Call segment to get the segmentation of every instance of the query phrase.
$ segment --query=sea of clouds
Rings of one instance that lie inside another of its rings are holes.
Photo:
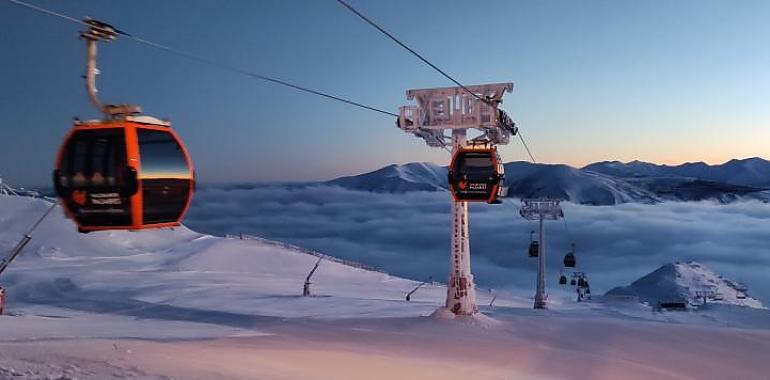
[[[419,280],[430,278],[445,281],[448,272],[450,209],[449,194],[445,192],[420,192],[393,194],[353,191],[326,185],[212,185],[200,187],[186,221],[187,226],[199,231],[217,235],[245,233],[287,242],[382,268],[392,274]],[[549,287],[555,292],[564,253],[569,249],[570,235],[577,245],[578,269],[588,273],[594,293],[602,293],[615,286],[627,284],[666,263],[693,260],[703,263],[728,278],[748,284],[751,294],[770,304],[770,205],[757,202],[741,202],[724,205],[708,202],[673,202],[653,205],[627,204],[612,206],[585,206],[568,203],[563,204],[567,221],[546,221],[547,263]],[[492,288],[526,294],[531,293],[535,282],[536,261],[526,256],[530,232],[537,224],[519,217],[517,200],[507,200],[501,205],[471,204],[470,225],[472,268],[478,288]]]

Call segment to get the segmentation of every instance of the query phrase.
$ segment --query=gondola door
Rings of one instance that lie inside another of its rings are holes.
[[[136,128],[139,152],[141,159],[139,177],[141,189],[141,224],[146,227],[176,226],[183,218],[189,206],[192,196],[194,184],[190,158],[180,140],[170,128],[147,126],[141,126]]]
[[[127,134],[121,123],[109,123],[93,127],[77,125],[66,139],[57,159],[57,169],[54,173],[54,186],[68,215],[76,221],[81,232],[103,229],[120,228],[130,228],[132,224],[132,198],[138,191],[137,174],[135,168],[129,166],[129,150],[126,142]]]

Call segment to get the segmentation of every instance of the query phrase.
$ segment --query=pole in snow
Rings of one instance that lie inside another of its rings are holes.
[[[315,265],[306,278],[303,288],[303,296],[311,296],[311,291],[310,287],[311,283],[311,278],[318,268],[323,258],[319,258]]]
[[[20,254],[23,249],[29,242],[32,238],[32,234],[36,229],[45,219],[53,210],[59,203],[54,202],[46,211],[35,223],[22,238],[17,244],[10,252],[0,263],[0,275],[4,272],[13,260]]]
[[[432,282],[432,276],[430,276],[428,280],[423,282],[419,284],[411,291],[406,295],[405,299],[406,301],[410,301],[413,294],[428,282]]]
[[[495,294],[493,289],[490,288],[489,291],[492,296],[493,296],[489,304],[490,307],[493,307],[493,305],[497,297],[497,294]]]
[[[32,238],[32,234],[54,209],[59,204],[55,201],[24,235],[14,248],[6,256],[0,263],[0,275],[7,269],[10,264],[22,251]],[[3,315],[4,306],[6,299],[6,290],[0,286],[0,315]]]

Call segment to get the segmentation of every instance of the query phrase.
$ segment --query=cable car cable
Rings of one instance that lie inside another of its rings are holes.
[[[300,91],[323,97],[390,116],[399,117],[398,114],[350,100],[298,85],[282,80],[255,73],[199,56],[165,45],[141,38],[120,30],[115,29],[115,32],[129,39],[141,44],[161,50],[192,60],[228,71],[247,76],[253,79],[263,80],[291,88]],[[91,27],[88,23],[70,16],[18,0],[7,0],[11,3],[22,6],[41,13],[61,18],[84,26]],[[442,141],[443,149],[452,155],[452,150]]]
[[[566,234],[571,245],[572,244],[574,247],[575,243],[575,242],[570,231],[566,218],[562,218],[562,219],[565,229]]]
[[[17,0],[7,0],[14,4],[29,8],[30,9],[43,13],[53,16],[62,18],[85,26],[90,26],[81,20],[59,13],[50,10],[31,4]]]
[[[397,38],[359,11],[354,8],[343,0],[336,0],[338,2],[360,18],[385,35],[429,66],[479,100],[488,104],[488,100],[481,97],[477,94],[471,91],[457,80],[442,70],[411,48],[406,45]]]
[[[538,163],[531,152],[531,151],[522,134],[521,135],[521,130],[519,129],[517,134],[525,149],[531,159],[532,163],[536,164]]]
[[[335,0],[363,20],[415,56],[426,64],[451,81],[476,98],[481,101],[488,104],[488,100],[481,97],[477,94],[471,91],[461,83],[411,48],[405,44],[378,24],[343,0]],[[520,129],[517,133],[530,158],[533,163],[537,163],[523,136],[522,136]]]
[[[376,108],[377,107],[368,106],[354,101],[301,86],[279,79],[252,72],[189,53],[164,45],[130,35],[123,34],[128,38],[142,44],[169,52],[176,55],[225,70],[241,74],[252,78],[270,82],[294,89],[300,91],[316,95],[341,102],[358,107],[388,115],[398,117],[398,114]]]
[[[228,71],[247,76],[253,79],[258,79],[291,88],[300,91],[312,94],[383,114],[398,117],[398,114],[367,105],[351,100],[301,86],[279,79],[274,78],[256,73],[190,53],[165,45],[141,38],[132,35],[123,31],[116,30],[117,33],[125,37],[138,43],[158,49],[192,60]],[[67,15],[59,13],[31,4],[18,0],[6,0],[12,3],[39,12],[64,19],[78,24],[90,27],[91,26],[83,21]]]

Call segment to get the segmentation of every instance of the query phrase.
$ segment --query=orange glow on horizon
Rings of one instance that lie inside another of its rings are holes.
[[[181,173],[161,172],[153,172],[152,174],[144,175],[145,174],[140,175],[140,179],[144,180],[147,179],[172,179],[187,180],[191,180],[193,176],[188,173],[180,174]]]

